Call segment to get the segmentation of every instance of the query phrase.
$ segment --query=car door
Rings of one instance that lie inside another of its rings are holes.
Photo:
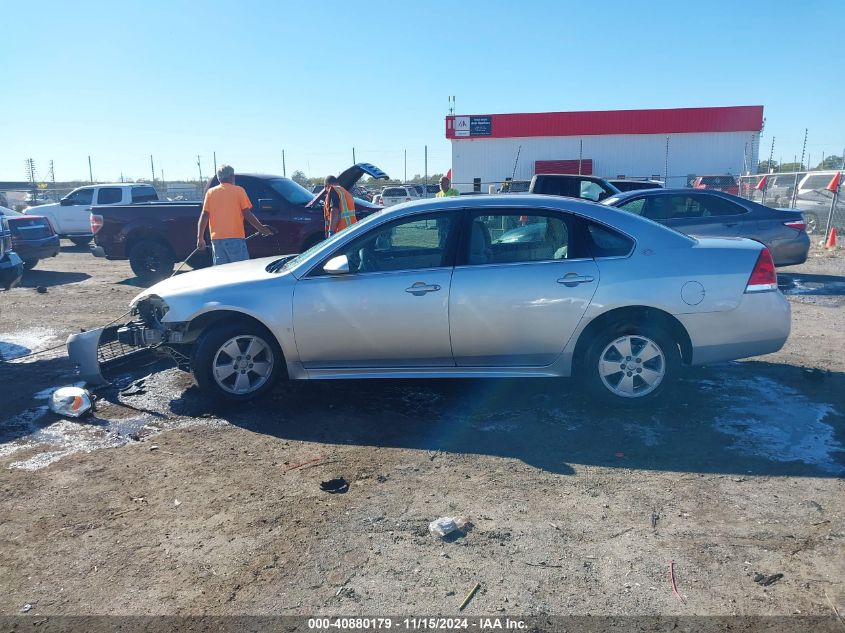
[[[300,251],[301,241],[298,233],[290,230],[290,209],[288,204],[269,186],[260,179],[249,176],[236,176],[236,184],[244,189],[252,204],[252,212],[261,222],[270,226],[276,230],[275,234],[267,237],[257,236],[251,238],[247,243],[248,250],[251,258],[265,257],[285,253],[294,253]],[[249,223],[245,222],[245,236],[252,236],[256,231]]]
[[[295,339],[301,362],[307,368],[375,368],[438,367],[454,365],[449,335],[449,295],[458,231],[457,213],[442,212],[411,215],[374,227],[348,244],[337,248],[296,284],[293,302],[293,319]],[[339,255],[347,256],[349,273],[330,276],[322,269],[326,262]]]
[[[90,219],[90,210],[93,203],[96,188],[91,187],[73,191],[61,201],[58,213],[60,225],[58,233],[66,234],[91,234]]]
[[[450,330],[456,365],[467,367],[544,366],[551,364],[561,353],[587,309],[599,284],[599,270],[582,237],[583,223],[576,216],[552,210],[526,209],[488,210],[472,211],[467,220],[466,235],[453,276],[449,302]]]

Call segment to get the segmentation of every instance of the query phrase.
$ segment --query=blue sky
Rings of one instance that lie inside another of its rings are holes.
[[[774,158],[788,161],[801,152],[804,127],[810,128],[808,150],[814,162],[845,147],[845,68],[841,61],[845,4],[838,0],[809,2],[474,2],[187,2],[155,0],[140,2],[5,2],[0,57],[4,95],[0,121],[0,180],[24,180],[24,159],[33,157],[43,177],[52,158],[58,180],[88,178],[87,156],[92,155],[95,179],[150,178],[150,153],[155,156],[156,176],[171,179],[197,176],[196,154],[200,154],[204,176],[211,174],[212,152],[241,171],[281,172],[284,148],[288,175],[297,168],[314,177],[342,170],[356,157],[376,164],[401,179],[408,150],[408,176],[424,172],[423,147],[428,144],[430,174],[450,167],[450,145],[443,134],[448,95],[456,95],[458,114],[742,105],[764,104],[766,120],[760,159],[767,159],[772,136],[776,137]]]

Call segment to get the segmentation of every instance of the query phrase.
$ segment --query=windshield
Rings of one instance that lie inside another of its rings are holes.
[[[294,268],[318,251],[329,247],[335,243],[340,239],[344,239],[349,234],[347,228],[335,234],[331,237],[323,241],[319,242],[304,252],[284,262],[283,266],[279,269],[271,272],[278,272],[290,270]],[[350,228],[356,230],[361,229],[376,218],[381,217],[383,211],[378,211],[355,223]]]
[[[306,189],[295,182],[285,178],[276,178],[268,181],[269,185],[288,202],[295,205],[299,205],[306,204],[314,198],[314,195]]]

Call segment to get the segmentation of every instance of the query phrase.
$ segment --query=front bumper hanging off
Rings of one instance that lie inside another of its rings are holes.
[[[133,368],[150,360],[152,355],[152,347],[131,345],[124,342],[121,330],[127,327],[126,325],[116,325],[95,329],[71,335],[67,338],[67,349],[70,360],[78,366],[80,377],[91,385],[107,385],[116,372]]]

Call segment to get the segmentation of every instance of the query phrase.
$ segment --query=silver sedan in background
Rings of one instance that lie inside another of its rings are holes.
[[[607,206],[571,199],[530,194],[430,200],[400,205],[372,215],[300,255],[249,261],[190,272],[159,283],[138,295],[131,304],[138,318],[120,331],[121,342],[173,351],[206,393],[240,401],[266,393],[278,379],[505,377],[581,377],[585,386],[607,403],[636,404],[653,400],[667,389],[682,367],[764,354],[781,349],[790,331],[790,307],[778,289],[770,252],[761,244],[750,240],[695,239],[644,218]],[[69,355],[96,376],[96,352],[102,329],[70,337]]]

